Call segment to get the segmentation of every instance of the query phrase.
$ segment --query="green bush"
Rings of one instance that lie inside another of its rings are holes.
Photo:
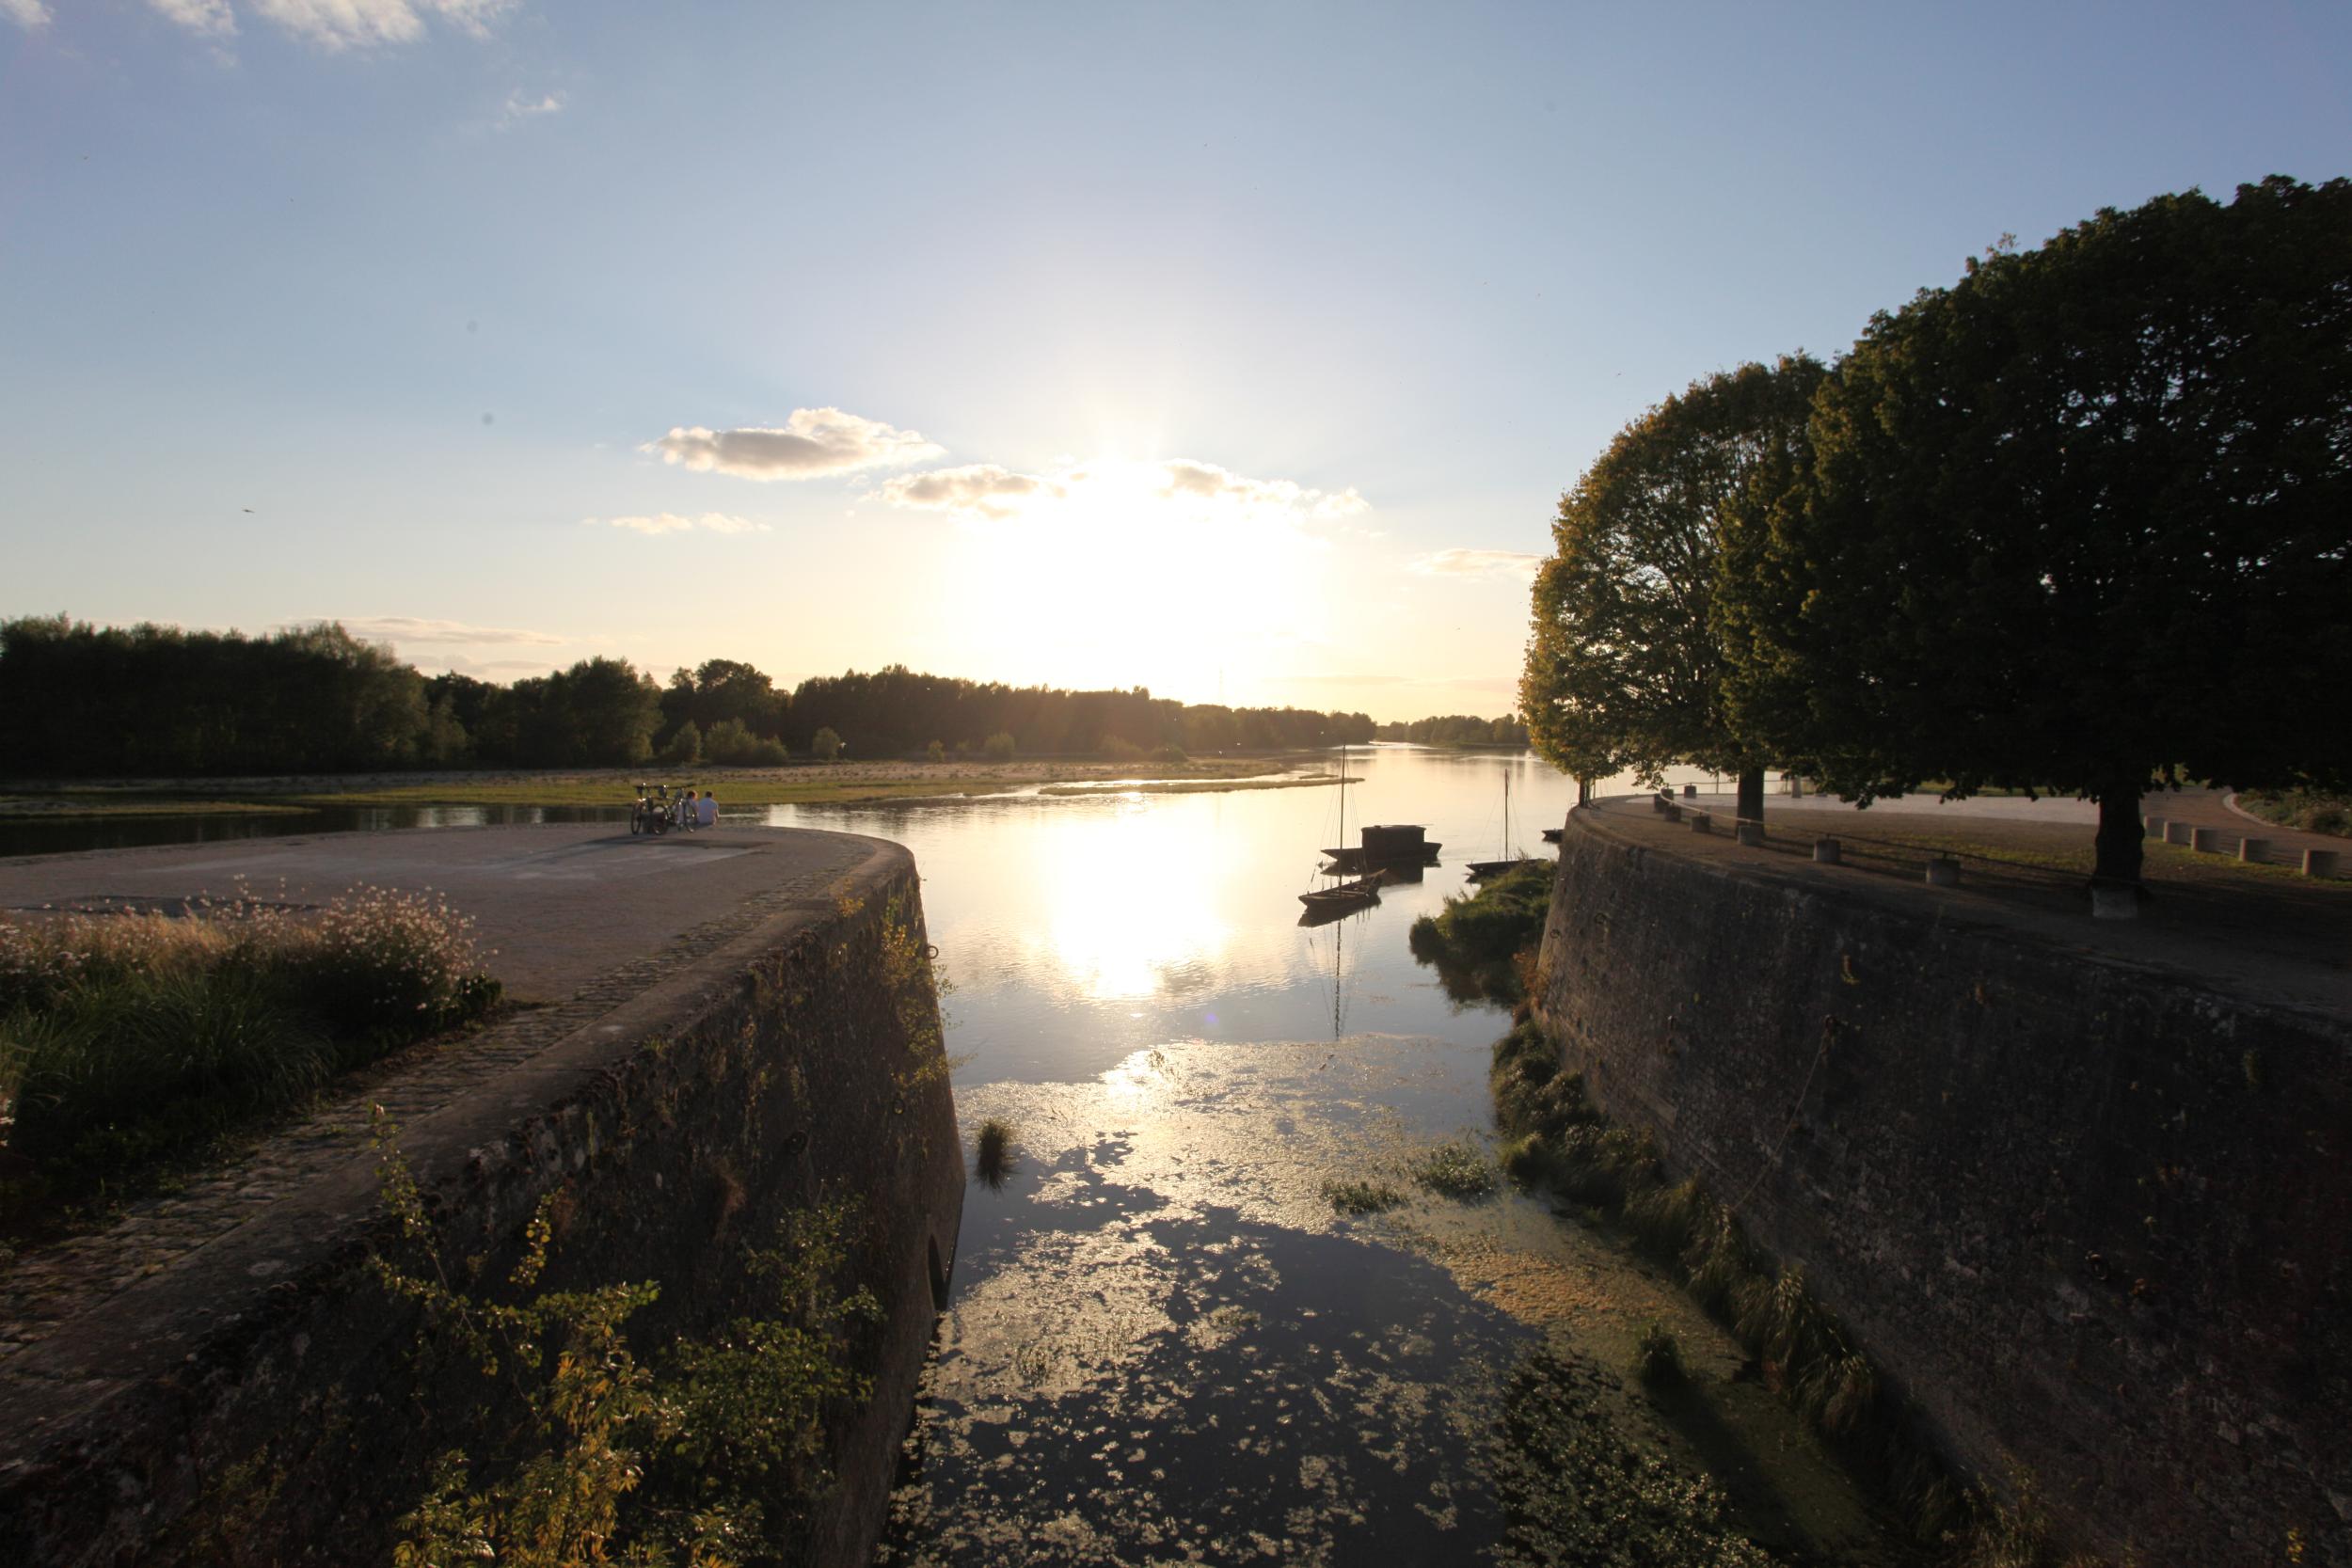
[[[830,725],[818,729],[811,739],[810,754],[820,761],[831,762],[836,760],[843,749],[843,742],[839,735]]]
[[[1014,737],[1009,732],[999,731],[988,736],[983,747],[983,753],[989,760],[999,761],[1010,760],[1015,754]]]
[[[1677,1385],[1685,1381],[1686,1373],[1677,1338],[1663,1324],[1653,1320],[1645,1324],[1636,1341],[1633,1367],[1634,1374],[1643,1382],[1657,1387]]]
[[[660,760],[666,765],[676,767],[691,767],[702,761],[703,740],[700,729],[691,719],[681,723],[660,752]]]
[[[1495,1189],[1493,1167],[1480,1150],[1466,1142],[1457,1140],[1441,1144],[1426,1151],[1412,1164],[1411,1174],[1416,1182],[1440,1196],[1467,1201],[1484,1198]]]
[[[755,736],[741,720],[730,718],[714,723],[701,740],[703,759],[715,765],[736,767],[779,767],[788,760],[788,752],[782,741],[773,737]]]
[[[1172,743],[1164,743],[1152,749],[1150,758],[1154,762],[1172,765],[1183,764],[1189,761],[1189,754],[1183,746]]]
[[[1129,761],[1136,759],[1143,755],[1143,749],[1133,742],[1117,736],[1106,736],[1102,740],[1098,748],[1099,754],[1111,760]]]
[[[1402,1206],[1406,1200],[1404,1195],[1386,1182],[1365,1180],[1343,1181],[1327,1180],[1322,1186],[1322,1195],[1336,1212],[1353,1215],[1382,1212]]]
[[[1475,894],[1449,897],[1438,916],[1422,916],[1408,930],[1408,947],[1417,960],[1435,967],[1447,992],[1457,1001],[1491,1000],[1508,1004],[1521,1001],[1525,989],[1520,957],[1538,946],[1547,917],[1555,865],[1551,861],[1531,860],[1483,885]]]
[[[925,752],[927,760],[935,764],[944,762],[946,757],[946,750],[942,741],[936,739],[930,741]]]

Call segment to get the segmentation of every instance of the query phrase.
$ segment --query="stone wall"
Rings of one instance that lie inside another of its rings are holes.
[[[644,1347],[707,1331],[764,1305],[744,1249],[771,1243],[786,1213],[847,1199],[856,1205],[843,1290],[870,1289],[883,1312],[853,1343],[872,1397],[825,1433],[835,1482],[816,1506],[810,1561],[862,1564],[879,1532],[915,1386],[952,1263],[964,1181],[912,859],[898,847],[844,838],[846,868],[756,899],[664,951],[610,993],[512,1022],[527,1047],[491,1036],[408,1068],[263,1148],[247,1175],[258,1182],[306,1158],[302,1139],[335,1152],[245,1221],[8,1358],[5,1389],[10,1430],[0,1440],[0,1561],[10,1563],[349,1563],[382,1560],[395,1520],[418,1499],[435,1455],[466,1430],[457,1397],[483,1398],[471,1369],[421,1370],[419,1314],[375,1283],[366,1259],[389,1242],[365,1129],[368,1103],[388,1102],[401,1122],[400,1148],[425,1189],[453,1268],[479,1257],[482,1279],[504,1278],[543,1196],[559,1194],[546,1289],[653,1280],[660,1297],[630,1323]]]
[[[2344,1439],[2352,1389],[2352,1028],[2343,1020],[2221,993],[2194,979],[1950,920],[1921,896],[1864,895],[1811,876],[1666,849],[1581,809],[1569,816],[1544,945],[1536,1016],[1613,1116],[1653,1129],[1670,1168],[1699,1175],[1783,1263],[1803,1263],[1815,1289],[1938,1427],[1961,1464],[1996,1484],[2021,1465],[2074,1539],[2148,1568],[2276,1562],[2352,1562],[2352,1469]]]

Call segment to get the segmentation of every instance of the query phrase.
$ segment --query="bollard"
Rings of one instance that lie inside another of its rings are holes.
[[[2194,831],[2191,825],[2184,822],[2169,821],[2165,824],[2163,839],[2166,844],[2185,845],[2189,843]]]
[[[2218,830],[2207,827],[2191,827],[2189,841],[2192,851],[2205,853],[2219,853],[2219,836]]]
[[[1700,834],[1711,833],[1711,815],[1705,812],[1692,812],[1689,818],[1692,832]]]
[[[1788,779],[1788,794],[1791,799],[1800,799],[1804,798],[1804,788],[1803,780],[1792,775]]]
[[[2137,920],[2139,915],[2139,904],[2137,888],[2131,885],[2094,884],[2091,889],[2092,915],[2095,920]]]
[[[2329,849],[2307,849],[2302,854],[2302,873],[2306,878],[2333,879],[2339,874],[2340,851]]]
[[[1840,864],[1841,846],[1838,840],[1834,837],[1820,837],[1813,844],[1812,858],[1816,863],[1832,865]]]
[[[1650,802],[1653,812],[1661,814],[1666,811],[1670,802],[1662,792],[1652,796]]]
[[[1681,789],[1682,797],[1686,800],[1694,800],[1698,794],[1695,784],[1686,783]]]
[[[2264,862],[2269,849],[2270,840],[2248,837],[2240,841],[2238,858],[2243,863],[2254,863]]]
[[[1939,887],[1957,887],[1960,883],[1960,863],[1956,859],[1939,858],[1929,862],[1926,870],[1926,880],[1928,885]]]
[[[1679,805],[1670,801],[1662,807],[1667,821],[1676,822],[1682,820],[1682,811]]]
[[[2146,836],[2160,840],[2164,837],[2168,820],[2162,817],[2149,816],[2144,819],[2144,832]]]
[[[1762,847],[1765,841],[1765,830],[1763,822],[1752,820],[1741,820],[1737,823],[1735,832],[1738,844],[1750,847]]]

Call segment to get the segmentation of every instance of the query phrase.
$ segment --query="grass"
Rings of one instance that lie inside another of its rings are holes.
[[[1337,1212],[1357,1216],[1388,1212],[1406,1203],[1406,1197],[1392,1186],[1383,1181],[1363,1180],[1345,1181],[1327,1180],[1322,1185],[1322,1195]]]
[[[1509,1005],[1520,1001],[1528,986],[1520,955],[1532,953],[1539,940],[1548,915],[1556,863],[1533,858],[1469,895],[1450,896],[1438,915],[1420,917],[1408,931],[1408,943],[1415,959],[1435,968],[1445,990],[1457,1002],[1493,1001]]]
[[[466,921],[438,901],[379,890],[361,890],[311,915],[245,902],[214,905],[179,919],[159,914],[70,915],[36,923],[0,923],[0,1142],[7,1146],[8,1179],[0,1182],[0,1227],[18,1234],[59,1207],[103,1201],[168,1164],[201,1156],[302,1105],[333,1077],[417,1039],[481,1017],[499,1002],[499,983],[479,969]]]

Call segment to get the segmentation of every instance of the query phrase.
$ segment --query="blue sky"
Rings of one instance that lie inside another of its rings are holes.
[[[976,676],[1365,708],[1381,717],[1508,706],[1525,626],[1525,574],[1560,493],[1624,422],[1698,374],[1802,346],[1824,355],[2007,232],[2030,245],[2099,207],[2284,173],[2314,182],[2352,171],[2352,8],[2333,7],[663,6],[430,0],[0,0],[0,611],[247,627],[341,617],[420,662],[504,678],[607,651],[651,668],[738,657],[786,678],[894,660]]]

